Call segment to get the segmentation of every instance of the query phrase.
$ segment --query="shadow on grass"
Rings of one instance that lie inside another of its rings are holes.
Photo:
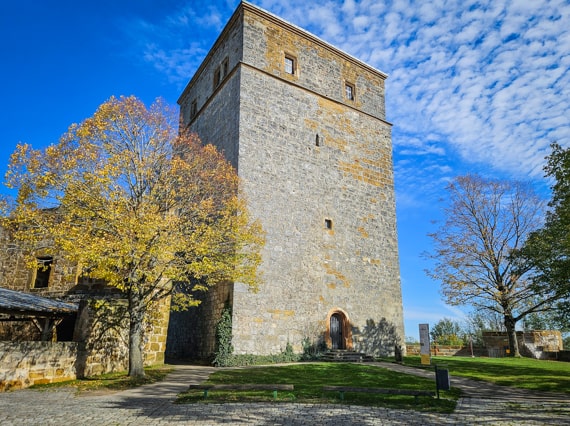
[[[453,412],[460,392],[458,390],[442,393],[442,399],[438,400],[431,397],[417,397],[406,395],[392,395],[346,392],[342,401],[337,392],[323,392],[323,386],[331,385],[359,387],[423,390],[435,391],[435,384],[433,380],[396,372],[376,366],[361,364],[323,363],[305,363],[291,365],[244,368],[216,371],[208,379],[208,384],[293,384],[295,388],[293,392],[278,392],[275,400],[271,391],[209,391],[207,399],[204,399],[204,393],[198,389],[180,394],[177,403],[270,402],[268,401],[283,402],[362,405],[447,413]]]
[[[126,372],[109,373],[98,376],[89,377],[68,381],[36,385],[31,386],[31,389],[41,390],[62,387],[71,387],[76,388],[78,393],[106,390],[111,391],[121,391],[138,387],[144,385],[161,381],[174,369],[166,365],[160,366],[145,368],[145,377],[141,378],[132,378],[128,376]]]

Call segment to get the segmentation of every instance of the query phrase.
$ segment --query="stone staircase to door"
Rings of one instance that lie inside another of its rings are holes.
[[[337,362],[370,362],[375,361],[373,357],[364,353],[348,350],[333,349],[328,351],[320,357],[322,361]]]

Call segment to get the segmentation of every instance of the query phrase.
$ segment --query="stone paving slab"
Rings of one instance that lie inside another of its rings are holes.
[[[273,403],[219,404],[192,404],[178,405],[161,398],[124,398],[119,394],[95,397],[76,397],[70,388],[50,391],[20,391],[0,395],[0,422],[3,426],[38,425],[256,425],[468,425],[486,424],[491,425],[570,425],[570,406],[557,403],[544,403],[516,404],[495,400],[463,399],[455,413],[450,415],[371,407],[307,404]]]
[[[570,403],[566,396],[556,401],[531,399],[511,401],[497,398],[489,399],[470,397],[461,399],[454,414],[419,413],[414,411],[344,405],[296,404],[292,403],[174,404],[176,394],[186,389],[189,383],[199,383],[207,378],[213,369],[206,367],[177,366],[175,371],[163,382],[113,394],[77,396],[72,388],[56,388],[49,390],[22,390],[0,394],[0,426],[39,425],[87,425],[91,426],[110,425],[319,425],[327,426],[346,425],[487,425],[570,425]]]

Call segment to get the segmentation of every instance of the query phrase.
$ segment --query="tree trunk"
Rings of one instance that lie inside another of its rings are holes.
[[[504,322],[506,329],[508,337],[509,346],[510,352],[510,356],[515,357],[520,357],[520,355],[515,327],[516,323],[511,315],[505,314],[504,318]]]
[[[131,377],[144,377],[143,356],[142,343],[143,345],[143,336],[144,304],[140,297],[135,291],[131,290],[129,293],[129,316],[130,320],[129,331],[129,368],[128,375]]]

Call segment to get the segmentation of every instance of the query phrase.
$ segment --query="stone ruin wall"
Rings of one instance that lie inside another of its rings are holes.
[[[539,359],[547,359],[552,357],[550,354],[563,351],[563,340],[560,331],[542,331],[541,330],[524,332],[520,331],[516,332],[519,350],[523,356]],[[483,337],[484,343],[488,350],[489,356],[496,357],[506,356],[508,348],[508,335],[504,332],[483,332]]]
[[[33,384],[47,383],[127,369],[127,337],[128,323],[121,308],[126,303],[114,289],[101,288],[100,283],[78,282],[74,265],[61,258],[54,257],[48,288],[32,289],[33,272],[26,264],[22,247],[11,240],[5,231],[0,228],[0,249],[9,254],[0,258],[0,286],[13,290],[31,293],[44,297],[52,297],[82,304],[77,318],[72,342],[40,342],[40,331],[29,321],[0,322],[0,389],[27,387]],[[144,355],[145,365],[164,364],[170,307],[170,299],[165,299],[151,308],[146,329]],[[92,309],[96,306],[105,305],[103,309]]]

